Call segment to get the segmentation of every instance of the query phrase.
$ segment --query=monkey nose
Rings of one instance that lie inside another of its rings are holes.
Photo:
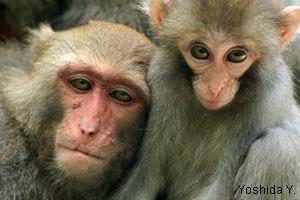
[[[97,127],[83,126],[82,127],[79,123],[78,127],[79,125],[80,133],[83,135],[88,136],[92,136],[96,134],[97,134],[98,130],[98,129]]]
[[[83,135],[91,136],[95,134],[95,131],[90,130],[86,130],[82,129],[80,130]]]
[[[220,94],[222,91],[224,87],[224,84],[215,84],[213,85],[209,85],[209,90],[211,94],[213,97],[213,98],[217,98]]]

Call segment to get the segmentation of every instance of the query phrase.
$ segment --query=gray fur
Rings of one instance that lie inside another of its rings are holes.
[[[283,54],[285,62],[290,66],[292,67],[292,69],[294,76],[293,76],[296,87],[296,91],[295,96],[299,103],[300,101],[300,44],[300,33],[299,31],[293,41],[289,44],[286,50]]]
[[[66,10],[62,15],[55,18],[52,22],[53,28],[58,30],[65,29],[76,26],[86,23],[90,19],[99,20],[103,20],[111,22],[124,24],[129,26],[143,33],[152,39],[155,35],[154,30],[149,22],[147,17],[138,7],[138,0],[70,0],[69,5]]]
[[[283,57],[285,62],[292,68],[293,73],[294,77],[293,75],[294,82],[296,87],[295,88],[296,91],[295,96],[299,104],[300,100],[300,30],[299,28],[298,32],[291,42],[288,45],[286,49],[283,53]],[[292,5],[300,6],[300,0],[284,0],[284,4],[285,6]]]
[[[101,20],[128,25],[151,38],[155,38],[155,32],[148,20],[147,16],[138,8],[138,0],[68,0],[64,1],[56,0],[29,0],[24,1],[14,0],[0,0],[0,4],[4,4],[4,10],[2,14],[7,19],[9,24],[12,26],[14,35],[20,38],[26,37],[26,31],[29,27],[33,28],[42,22],[46,22],[51,24],[54,30],[64,30],[87,23],[89,19],[96,20]],[[1,9],[0,11],[0,18],[1,16]]]
[[[9,25],[10,25],[13,36],[19,38],[23,38],[28,32],[28,28],[34,28],[38,26],[41,22],[47,22],[53,18],[61,14],[64,10],[65,5],[67,1],[51,0],[24,0],[26,1],[20,0],[0,0],[0,4],[4,8],[0,12],[0,20],[6,20]]]
[[[111,199],[122,200],[153,200],[158,193],[163,190],[168,194],[167,199],[174,200],[247,200],[259,199],[264,200],[291,200],[300,199],[300,111],[296,104],[294,97],[292,79],[290,70],[283,61],[279,52],[279,7],[273,6],[268,0],[244,0],[238,1],[226,0],[193,0],[187,1],[171,0],[167,12],[167,16],[161,27],[161,45],[155,55],[148,73],[148,78],[152,96],[152,104],[148,123],[148,127],[140,153],[140,160],[130,176],[118,193]],[[208,111],[197,100],[191,85],[192,73],[180,54],[177,45],[177,40],[183,32],[191,31],[195,32],[204,30],[221,32],[229,36],[239,37],[248,36],[259,45],[259,49],[263,55],[242,78],[240,89],[231,104],[217,111]],[[284,188],[284,194],[250,194],[242,193],[237,189],[244,184],[246,187],[273,186]],[[294,186],[290,195],[286,185]]]

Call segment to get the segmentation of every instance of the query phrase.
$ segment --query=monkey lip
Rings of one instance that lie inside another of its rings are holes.
[[[89,157],[99,160],[105,161],[106,159],[100,156],[95,154],[95,153],[85,150],[82,149],[77,147],[75,148],[70,147],[63,145],[60,144],[59,147],[67,150],[82,154]]]
[[[220,102],[219,100],[207,100],[209,101],[205,101],[205,104],[208,109],[215,110],[219,109],[221,107]]]
[[[210,104],[217,104],[221,101],[217,100],[208,100],[207,103]]]

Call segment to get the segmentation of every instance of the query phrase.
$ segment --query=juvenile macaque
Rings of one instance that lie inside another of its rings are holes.
[[[299,27],[300,21],[300,7],[284,7],[271,0],[195,0],[184,1],[178,0],[149,0],[145,4],[161,40],[161,45],[155,54],[148,73],[148,78],[152,99],[150,114],[147,129],[139,157],[139,162],[114,199],[123,200],[153,200],[159,191],[166,191],[168,200],[291,200],[300,199],[300,112],[295,102],[291,74],[289,69],[282,60],[281,52]],[[270,192],[271,187],[276,187],[276,193]]]
[[[142,137],[146,121],[149,99],[149,93],[145,78],[145,74],[154,50],[153,44],[143,35],[125,26],[102,22],[91,21],[86,25],[63,32],[53,32],[50,27],[44,26],[38,31],[34,31],[29,45],[25,47],[13,45],[0,49],[0,176],[0,200],[20,199],[24,200],[71,199],[101,199],[111,192],[133,162],[137,148]]]

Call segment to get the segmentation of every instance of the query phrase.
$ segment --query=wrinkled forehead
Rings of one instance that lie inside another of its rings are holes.
[[[185,1],[179,0],[174,3],[175,4],[170,6],[169,17],[167,17],[166,26],[172,29],[186,29],[184,30],[194,29],[214,31],[229,33],[242,32],[244,27],[251,27],[255,29],[268,25],[268,26],[273,25],[273,28],[279,25],[280,21],[279,17],[280,5],[272,2],[271,0],[260,1],[254,0],[195,0]],[[171,27],[173,23],[173,28]]]
[[[143,73],[145,73],[149,61],[149,57],[152,52],[151,49],[151,44],[141,40],[142,41],[134,40],[129,40],[124,37],[124,39],[121,38],[122,34],[104,33],[98,33],[100,34],[95,33],[87,35],[83,33],[74,36],[73,34],[69,35],[70,34],[61,35],[56,41],[52,48],[48,50],[57,52],[57,58],[65,63],[72,62],[82,63],[86,65],[97,67],[110,66],[110,68],[115,68],[120,69],[137,71]],[[135,34],[130,37],[135,37]]]

